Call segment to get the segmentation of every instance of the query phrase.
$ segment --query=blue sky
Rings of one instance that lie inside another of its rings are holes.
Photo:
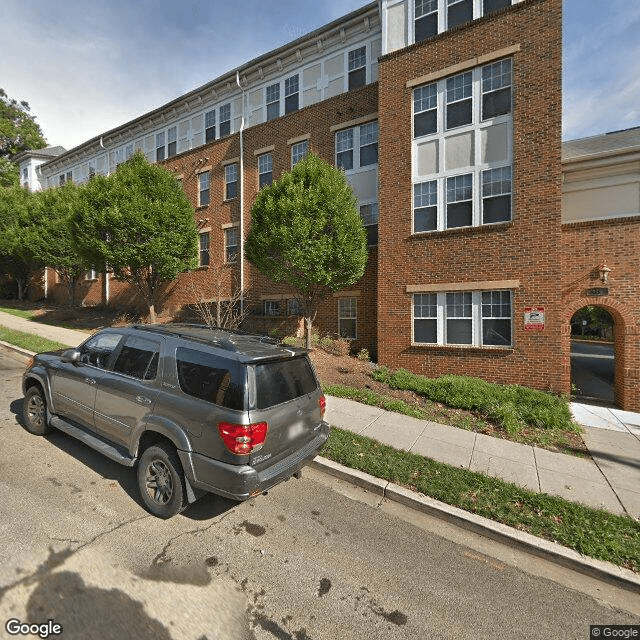
[[[320,3],[307,0],[244,0],[240,2],[161,0],[70,0],[53,3],[48,0],[3,0],[2,50],[0,56],[0,84],[10,97],[29,102],[49,144],[70,148],[157,107],[270,50],[276,48],[366,4],[364,0],[324,0]],[[571,139],[640,125],[640,0],[564,0],[564,58],[563,139]]]

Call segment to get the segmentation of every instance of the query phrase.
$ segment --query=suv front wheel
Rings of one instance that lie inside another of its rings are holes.
[[[163,519],[167,519],[182,511],[186,506],[186,489],[181,465],[175,450],[170,445],[159,443],[147,448],[143,453],[138,463],[137,475],[140,495],[148,510],[154,515]]]
[[[42,390],[39,386],[35,385],[28,389],[23,400],[23,419],[27,430],[31,433],[37,435],[44,435],[48,433],[51,428],[48,424],[47,417],[47,410],[46,401]]]

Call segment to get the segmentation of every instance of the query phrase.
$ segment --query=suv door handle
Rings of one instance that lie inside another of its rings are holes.
[[[138,395],[135,399],[137,403],[142,404],[147,404],[147,405],[151,404],[151,399],[150,399],[146,397]]]
[[[96,384],[96,380],[94,378],[86,377],[85,376],[84,380],[87,384],[94,385]]]

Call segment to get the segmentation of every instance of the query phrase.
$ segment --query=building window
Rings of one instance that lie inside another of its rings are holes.
[[[297,74],[289,78],[285,79],[285,114],[286,114],[299,110],[299,75]]]
[[[234,163],[225,166],[225,199],[230,200],[237,197],[238,185],[238,165]]]
[[[438,201],[437,194],[437,181],[433,180],[427,182],[414,184],[414,206],[413,229],[414,233],[428,231],[432,231],[438,229],[438,224],[437,205]]]
[[[59,186],[63,186],[65,183],[65,175],[63,172],[59,177]]]
[[[355,50],[348,52],[348,90],[350,91],[365,85],[366,83],[366,46],[364,46]]]
[[[28,180],[28,169],[29,168],[25,167],[22,172],[23,178],[24,180]]]
[[[156,161],[159,162],[165,160],[165,132],[160,133],[156,134]]]
[[[273,161],[271,152],[258,156],[259,188],[272,184],[273,176]]]
[[[73,182],[73,173],[74,172],[70,171],[66,173],[66,182]]]
[[[208,143],[214,141],[216,138],[216,113],[215,109],[205,112],[205,142]]]
[[[90,180],[95,177],[96,173],[96,170],[94,166],[90,165],[89,166],[88,170],[88,174],[89,180]]]
[[[199,191],[199,195],[198,206],[205,206],[209,204],[210,200],[210,171],[206,171],[198,175]]]
[[[304,312],[303,306],[300,300],[296,298],[287,300],[287,316],[303,316]]]
[[[264,300],[264,316],[274,317],[281,316],[281,301],[277,300]]]
[[[414,27],[415,43],[419,42],[435,35],[438,33],[438,0],[416,0],[415,5],[415,20]]]
[[[424,293],[413,295],[413,342],[421,344],[440,344],[511,347],[512,343],[512,311],[511,292],[507,290],[500,291]]]
[[[357,338],[357,298],[340,298],[338,301],[338,332],[340,337],[350,340]]]
[[[378,121],[374,121],[357,127],[336,132],[336,166],[346,171],[366,167],[378,163]]]
[[[170,158],[176,155],[177,151],[177,127],[170,127],[167,132],[168,143],[167,148],[167,157]]]
[[[308,141],[306,140],[292,145],[291,150],[292,168],[301,160],[307,155],[308,149]]]
[[[239,240],[239,229],[234,227],[225,230],[225,261],[228,263],[232,263],[237,260]]]
[[[493,12],[497,11],[506,7],[511,6],[511,0],[483,0],[483,15],[487,15]]]
[[[210,241],[210,236],[208,232],[204,232],[199,234],[199,266],[208,266],[210,263],[210,253],[209,249]]]
[[[482,67],[482,121],[511,113],[511,59],[506,59]]]
[[[368,246],[376,246],[378,243],[378,220],[379,216],[378,203],[372,203],[368,204],[360,205],[360,214],[362,218],[363,224],[367,233],[367,242]]]
[[[472,123],[472,72],[467,72],[447,79],[446,84],[446,128],[447,130]]]
[[[473,173],[467,173],[461,176],[454,176],[447,179],[447,229],[453,229],[457,227],[470,227],[473,221]]]
[[[447,27],[450,29],[473,20],[473,0],[447,0]]]
[[[353,160],[354,132],[353,128],[336,132],[336,166],[346,171],[347,170],[353,169]]]
[[[511,175],[511,166],[488,170],[482,172],[482,223],[487,224],[508,221],[511,219],[511,192],[512,188]]]
[[[413,94],[414,106],[414,138],[436,133],[437,129],[437,82],[429,85],[415,89]]]
[[[229,103],[220,107],[220,138],[230,135],[231,131],[231,104]]]
[[[267,121],[269,121],[279,117],[280,113],[280,87],[279,83],[267,86],[266,91],[267,117]]]

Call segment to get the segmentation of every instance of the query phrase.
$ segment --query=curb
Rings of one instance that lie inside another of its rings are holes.
[[[640,576],[629,570],[607,562],[591,558],[561,545],[515,529],[503,524],[446,504],[424,495],[411,491],[393,483],[350,468],[322,457],[318,456],[310,463],[311,467],[367,490],[383,498],[403,505],[409,508],[443,520],[465,529],[599,580],[634,593],[640,593]]]
[[[35,355],[35,352],[30,351],[9,343],[0,340],[0,347],[6,350],[14,352],[24,357],[29,358]]]

